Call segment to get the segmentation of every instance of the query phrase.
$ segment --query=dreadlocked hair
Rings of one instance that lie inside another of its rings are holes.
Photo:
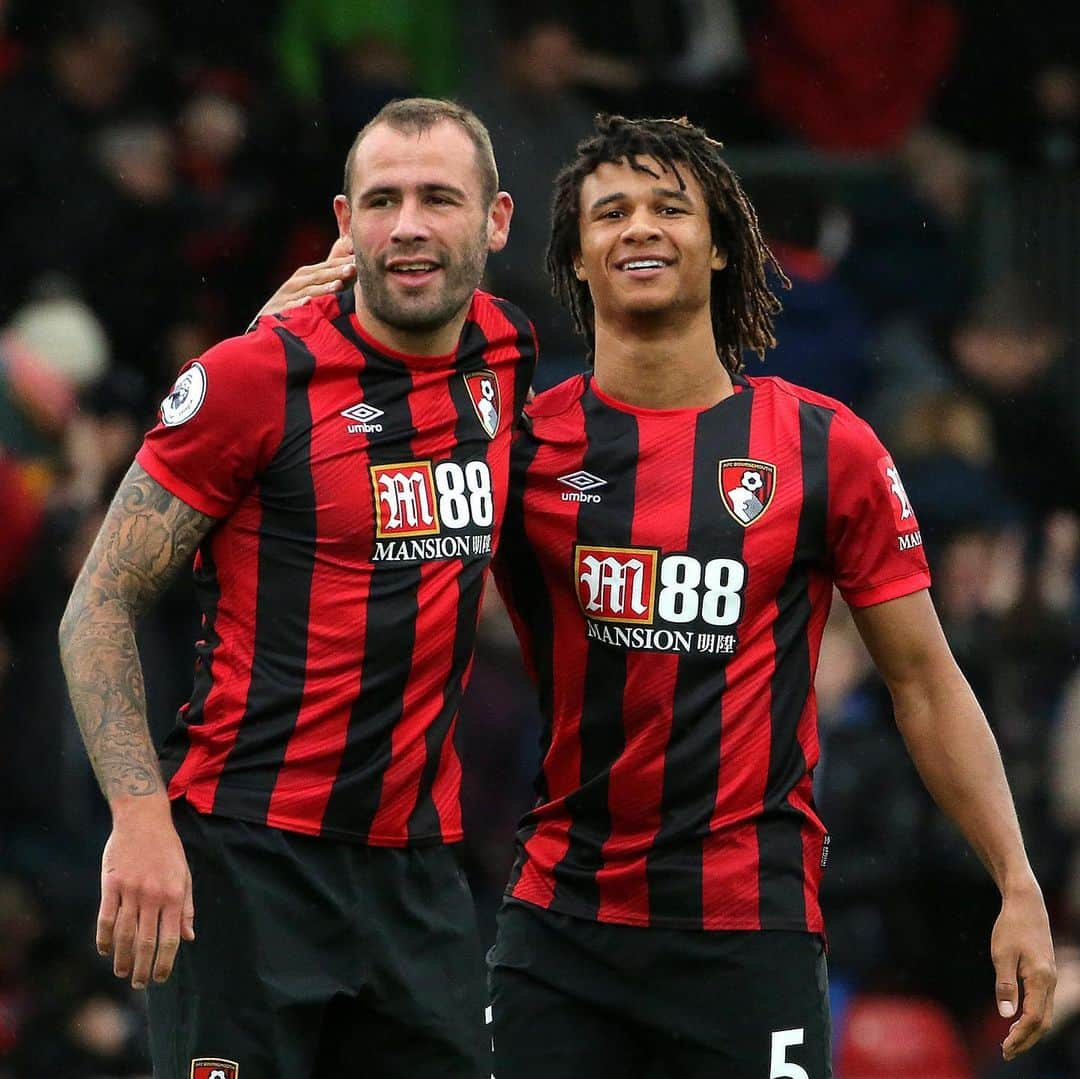
[[[595,314],[588,284],[577,279],[573,261],[580,252],[579,211],[583,180],[604,163],[628,163],[633,169],[651,174],[653,170],[640,158],[651,157],[674,176],[683,191],[687,185],[680,169],[688,169],[700,183],[707,203],[713,244],[727,254],[727,265],[714,273],[711,292],[711,312],[714,337],[719,358],[730,374],[741,370],[743,350],[753,351],[763,360],[766,349],[776,345],[772,319],[781,309],[780,301],[768,284],[767,269],[771,266],[783,288],[791,285],[762,237],[754,209],[733,172],[719,154],[723,146],[685,118],[631,120],[619,115],[597,114],[594,134],[577,144],[575,160],[561,170],[555,181],[546,265],[552,280],[552,293],[569,309],[576,330],[587,340],[588,360],[592,363],[595,344]]]

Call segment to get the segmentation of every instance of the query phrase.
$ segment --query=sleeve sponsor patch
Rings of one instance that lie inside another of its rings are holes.
[[[199,410],[205,398],[207,386],[206,372],[202,364],[196,361],[180,374],[169,394],[162,400],[160,408],[162,423],[167,426],[178,426],[190,420]]]

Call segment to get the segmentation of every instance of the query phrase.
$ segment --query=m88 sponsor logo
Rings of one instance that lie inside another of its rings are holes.
[[[578,602],[585,617],[587,637],[615,646],[636,650],[731,654],[737,646],[737,634],[718,631],[736,625],[742,612],[742,591],[747,576],[743,562],[722,558],[703,561],[688,554],[662,554],[658,548],[574,546],[573,575]]]
[[[375,511],[375,561],[416,561],[481,556],[491,554],[491,528],[494,518],[494,504],[490,470],[485,460],[463,462],[419,460],[369,466]]]

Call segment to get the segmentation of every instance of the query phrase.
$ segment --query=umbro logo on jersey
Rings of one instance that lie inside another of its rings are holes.
[[[342,416],[354,421],[347,426],[348,433],[356,434],[380,433],[383,429],[382,424],[371,422],[384,415],[383,411],[370,405],[364,401],[341,412]]]
[[[572,488],[573,492],[563,492],[561,496],[563,501],[597,503],[601,501],[601,495],[587,493],[598,487],[606,485],[607,481],[584,470],[580,470],[558,477],[558,482]]]

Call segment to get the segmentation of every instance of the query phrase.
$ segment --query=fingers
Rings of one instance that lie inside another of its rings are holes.
[[[1011,1018],[1016,1015],[1019,998],[1017,979],[1017,957],[1015,953],[1009,953],[994,960],[996,971],[995,996],[997,1001],[999,1014],[1004,1018]]]
[[[134,958],[131,975],[131,986],[136,989],[141,989],[146,987],[158,942],[158,933],[161,914],[156,904],[140,909],[136,924]]]
[[[181,916],[181,934],[183,939],[187,941],[193,941],[195,937],[194,921],[195,913],[191,879],[189,874],[186,884],[185,896]]]
[[[113,938],[113,969],[116,977],[127,978],[132,970],[135,947],[135,939],[138,927],[137,906],[134,902],[121,902],[115,922]]]
[[[1013,1024],[1002,1046],[1004,1059],[1010,1061],[1033,1046],[1051,1027],[1053,1016],[1053,1006],[1051,988],[1048,983],[1033,988],[1030,983],[1034,979],[1030,979],[1025,983],[1024,1006],[1021,1018]]]
[[[103,882],[101,904],[100,902],[96,928],[96,946],[100,955],[110,955],[113,949],[115,924],[119,909],[119,892],[106,878]]]
[[[332,246],[327,257],[327,261],[346,255],[350,257],[354,254],[351,236],[339,236]]]
[[[157,927],[157,952],[154,958],[152,975],[156,983],[164,982],[171,974],[181,939],[182,913],[181,906],[177,904],[162,910]]]

